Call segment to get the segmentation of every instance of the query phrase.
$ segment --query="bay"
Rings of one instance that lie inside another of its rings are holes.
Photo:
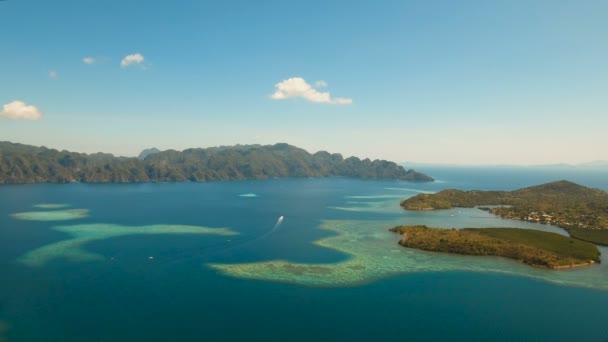
[[[604,285],[608,272],[604,263],[587,270],[563,271],[559,277],[501,258],[455,257],[422,252],[413,255],[397,245],[398,237],[387,231],[395,222],[432,224],[444,227],[488,226],[514,226],[561,232],[555,227],[503,220],[474,209],[413,213],[401,210],[398,203],[407,196],[449,188],[507,190],[563,179],[607,190],[608,179],[601,170],[517,168],[456,168],[439,167],[422,170],[439,179],[435,184],[337,178],[195,183],[134,184],[43,184],[0,187],[0,341],[92,341],[294,340],[375,340],[558,341],[602,341],[608,338],[605,322],[608,292]],[[339,235],[346,231],[356,253],[368,251],[360,260],[379,265],[375,271],[350,268],[346,274],[331,265],[346,265],[359,257],[314,242]],[[85,232],[110,227],[125,229],[141,228],[138,233],[98,237],[58,251],[74,253],[67,259],[52,246],[74,238],[74,227]],[[81,209],[74,219],[51,221],[16,219],[15,213],[65,211]],[[245,273],[253,264],[284,260],[288,267],[250,277]],[[200,233],[165,233],[170,225],[187,226]],[[414,269],[406,261],[414,259],[429,269]],[[33,252],[39,264],[24,262]],[[150,227],[163,234],[140,234]],[[51,245],[51,253],[35,253]],[[228,229],[233,235],[217,234]],[[582,279],[584,283],[572,283],[572,279]]]

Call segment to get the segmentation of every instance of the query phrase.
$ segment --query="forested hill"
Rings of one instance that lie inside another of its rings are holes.
[[[328,177],[337,176],[372,179],[397,179],[415,181],[434,181],[431,177],[413,170],[406,170],[395,163],[383,160],[361,160],[355,157],[344,158],[339,154],[333,154],[323,151],[311,154],[304,150],[284,143],[272,145],[239,145],[227,147],[195,148],[182,151],[168,150],[147,154],[144,159],[119,157],[103,153],[85,154],[0,141],[0,184],[37,183],[43,182],[60,183],[77,181],[82,182],[121,182],[192,181],[252,179],[264,179],[278,177]]]
[[[409,210],[420,210],[447,209],[457,207],[469,207],[489,205],[500,205],[497,207],[485,207],[484,209],[503,218],[521,220],[555,225],[566,229],[573,237],[603,245],[608,245],[608,193],[599,189],[594,189],[563,180],[511,191],[465,191],[450,189],[433,194],[420,194],[400,202],[402,207]]]

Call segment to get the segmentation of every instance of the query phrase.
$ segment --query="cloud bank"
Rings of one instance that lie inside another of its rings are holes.
[[[144,61],[144,57],[143,55],[139,53],[134,53],[136,54],[131,54],[124,57],[119,65],[124,68],[129,66],[132,65],[140,64]]]
[[[0,112],[0,118],[8,119],[13,120],[39,120],[42,116],[42,112],[36,107],[32,105],[28,105],[21,101],[16,100],[9,103],[5,104]]]
[[[351,104],[353,99],[340,97],[332,97],[329,92],[321,92],[314,88],[302,78],[298,77],[294,77],[281,81],[275,85],[276,91],[270,97],[275,100],[282,100],[292,98],[302,98],[308,101],[316,103],[338,104],[342,105]],[[317,87],[327,86],[326,82],[320,81],[323,83],[317,82]]]

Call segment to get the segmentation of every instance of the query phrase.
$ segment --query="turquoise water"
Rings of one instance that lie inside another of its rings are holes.
[[[565,169],[550,170],[433,168],[426,171],[441,181],[429,184],[392,181],[366,181],[346,179],[292,179],[260,181],[160,184],[88,184],[3,186],[0,190],[0,340],[15,341],[251,340],[369,340],[373,339],[499,341],[603,341],[607,340],[608,269],[604,263],[588,269],[558,272],[536,270],[505,259],[450,256],[410,251],[396,245],[398,237],[385,230],[397,223],[423,223],[447,227],[484,226],[516,226],[562,232],[559,228],[499,219],[469,208],[435,212],[404,212],[398,206],[399,200],[417,193],[448,188],[511,189],[564,178],[608,190],[608,178],[602,172]]]

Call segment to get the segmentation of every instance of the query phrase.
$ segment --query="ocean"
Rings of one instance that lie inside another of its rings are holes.
[[[500,219],[478,209],[456,209],[433,212],[406,212],[399,207],[400,200],[422,192],[433,192],[448,188],[492,190],[509,190],[564,179],[608,191],[608,171],[576,168],[432,167],[419,170],[438,178],[436,183],[419,183],[338,178],[190,183],[108,184],[41,184],[0,186],[0,341],[288,341],[387,340],[432,341],[608,341],[608,264],[583,269],[559,271],[540,270],[507,259],[445,255],[404,249],[397,244],[399,237],[387,230],[396,224],[427,224],[440,227],[519,227],[566,233],[557,227]]]

